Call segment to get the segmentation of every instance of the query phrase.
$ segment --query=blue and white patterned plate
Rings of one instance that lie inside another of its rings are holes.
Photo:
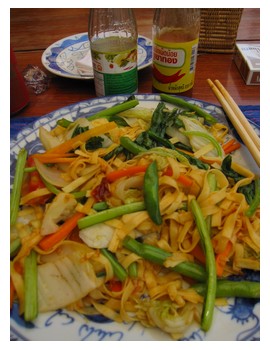
[[[118,324],[99,315],[89,317],[83,316],[77,313],[64,310],[42,314],[34,322],[26,323],[18,313],[18,305],[14,304],[11,313],[10,323],[12,340],[73,340],[78,341],[82,340],[97,341],[134,341],[138,340],[153,341],[168,341],[172,340],[168,335],[156,329],[146,329],[138,323]],[[209,332],[205,333],[196,325],[192,326],[185,335],[184,341],[221,340],[260,340],[260,304],[258,299],[229,298],[226,307],[216,307],[212,326]],[[38,137],[38,129],[41,125],[49,130],[55,126],[58,119],[63,118],[74,120],[80,117],[88,116],[125,100],[127,96],[120,95],[83,101],[57,110],[42,117],[21,131],[15,139],[11,140],[11,182],[12,184],[16,157],[21,148],[26,148],[30,154],[43,150]],[[228,124],[221,108],[201,101],[186,99],[190,102],[195,103],[213,115],[221,122]],[[254,171],[259,172],[258,167],[244,146],[235,154],[239,160]],[[159,94],[146,94],[144,95],[136,95],[140,102],[140,106],[155,108],[160,100]],[[259,273],[247,271],[243,279],[259,281]]]
[[[41,60],[43,65],[49,71],[57,75],[64,77],[76,79],[93,79],[93,75],[87,76],[80,75],[76,66],[76,61],[81,60],[89,51],[90,46],[87,32],[78,34],[67,37],[56,42],[51,45],[43,52]],[[138,71],[152,64],[152,41],[144,36],[138,35]]]

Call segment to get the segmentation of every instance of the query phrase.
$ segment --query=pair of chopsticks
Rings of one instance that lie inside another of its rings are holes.
[[[220,80],[215,80],[214,84],[210,79],[206,79],[208,83],[218,100],[222,106],[226,114],[232,123],[242,140],[245,144],[258,166],[260,166],[260,140],[258,136],[246,118],[229,93],[219,81]]]

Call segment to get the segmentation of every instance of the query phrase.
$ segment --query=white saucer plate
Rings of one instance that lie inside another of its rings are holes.
[[[89,51],[90,45],[87,33],[81,33],[67,37],[56,42],[51,45],[43,52],[41,60],[44,67],[50,72],[62,77],[85,80],[94,79],[93,75],[85,76],[80,75],[77,69],[76,64],[77,61],[82,59]],[[152,64],[152,42],[149,38],[139,35],[138,38],[138,71]]]

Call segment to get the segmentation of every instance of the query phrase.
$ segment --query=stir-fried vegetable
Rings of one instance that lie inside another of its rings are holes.
[[[145,259],[157,264],[163,265],[166,261],[166,259],[170,257],[172,253],[166,252],[166,251],[154,246],[140,243],[130,237],[126,237],[123,242],[124,247],[132,251]],[[205,281],[206,275],[204,268],[200,265],[189,261],[184,261],[172,267],[172,270],[176,271],[183,275],[191,278],[197,281]]]
[[[126,271],[117,260],[109,251],[102,247],[101,252],[109,261],[113,268],[115,275],[120,281],[124,281],[127,277],[128,275]]]
[[[51,249],[55,245],[68,236],[77,225],[78,221],[85,215],[82,213],[76,212],[73,216],[69,218],[59,227],[57,231],[43,238],[39,243],[39,247],[45,251]]]
[[[15,224],[19,207],[20,199],[20,195],[23,181],[24,167],[26,162],[27,156],[27,150],[23,149],[19,151],[15,172],[14,178],[13,187],[11,195],[10,204],[10,223],[11,225]]]
[[[24,317],[26,321],[32,321],[37,317],[38,313],[38,288],[37,265],[37,256],[36,252],[32,250],[29,255],[25,257],[24,272],[24,284],[25,298]]]
[[[208,229],[202,213],[200,208],[196,200],[192,199],[190,203],[192,212],[194,216],[200,234],[203,247],[204,247],[206,259],[206,268],[207,272],[206,285],[205,299],[202,318],[201,326],[203,330],[208,331],[211,325],[213,316],[215,299],[216,291],[216,272],[215,259],[213,247],[210,238],[210,233]]]
[[[260,298],[260,283],[253,281],[238,281],[222,280],[217,281],[216,293],[216,297],[221,298],[225,297],[226,298],[231,297],[256,298]],[[206,284],[196,284],[191,287],[194,289],[200,294],[204,295],[206,291]]]
[[[259,282],[240,280],[245,269],[258,271],[260,267],[260,204],[259,181],[258,175],[234,161],[236,146],[228,141],[228,128],[202,109],[177,97],[161,94],[161,100],[153,110],[141,106],[135,97],[90,116],[72,121],[63,119],[50,131],[40,127],[40,138],[45,150],[27,157],[27,150],[19,152],[12,193],[10,246],[11,302],[18,301],[25,320],[33,321],[39,313],[65,308],[82,313],[100,313],[105,317],[118,322],[138,321],[147,327],[158,327],[175,339],[180,339],[193,323],[199,323],[204,332],[210,329],[215,309],[216,298],[236,297],[259,298],[260,290]],[[238,280],[233,282],[234,274]]]
[[[71,253],[67,256],[63,256],[53,261],[44,263],[44,264],[38,266],[38,303],[40,312],[51,311],[68,305],[76,300],[80,299],[96,288],[98,286],[98,282],[94,272],[94,270],[90,262],[86,260],[82,261],[74,254]]]
[[[94,114],[96,115],[87,117],[88,120],[92,120],[93,118],[106,116],[110,116],[117,115],[117,114],[130,109],[133,108],[139,104],[139,101],[136,99],[128,99],[128,100],[123,102],[123,103],[118,104],[106,109],[100,111]]]
[[[155,160],[154,162],[149,165],[144,176],[144,199],[147,211],[148,211],[150,217],[153,221],[155,223],[158,225],[162,225],[162,217],[160,211],[159,197],[159,193],[158,188],[159,188],[158,179],[158,173],[157,164]]]
[[[207,122],[211,124],[216,123],[217,121],[213,116],[206,112],[195,104],[190,103],[178,97],[174,97],[169,95],[163,94],[160,95],[160,96],[162,100],[173,104],[184,108],[185,109],[195,111],[198,115],[203,117],[206,121]]]

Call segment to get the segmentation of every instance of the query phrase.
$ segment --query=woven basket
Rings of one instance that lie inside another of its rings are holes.
[[[200,31],[199,48],[199,52],[211,52],[230,53],[234,51],[237,34],[238,29],[242,14],[243,9],[233,8],[212,8],[208,9],[204,8],[201,11],[201,24]]]

